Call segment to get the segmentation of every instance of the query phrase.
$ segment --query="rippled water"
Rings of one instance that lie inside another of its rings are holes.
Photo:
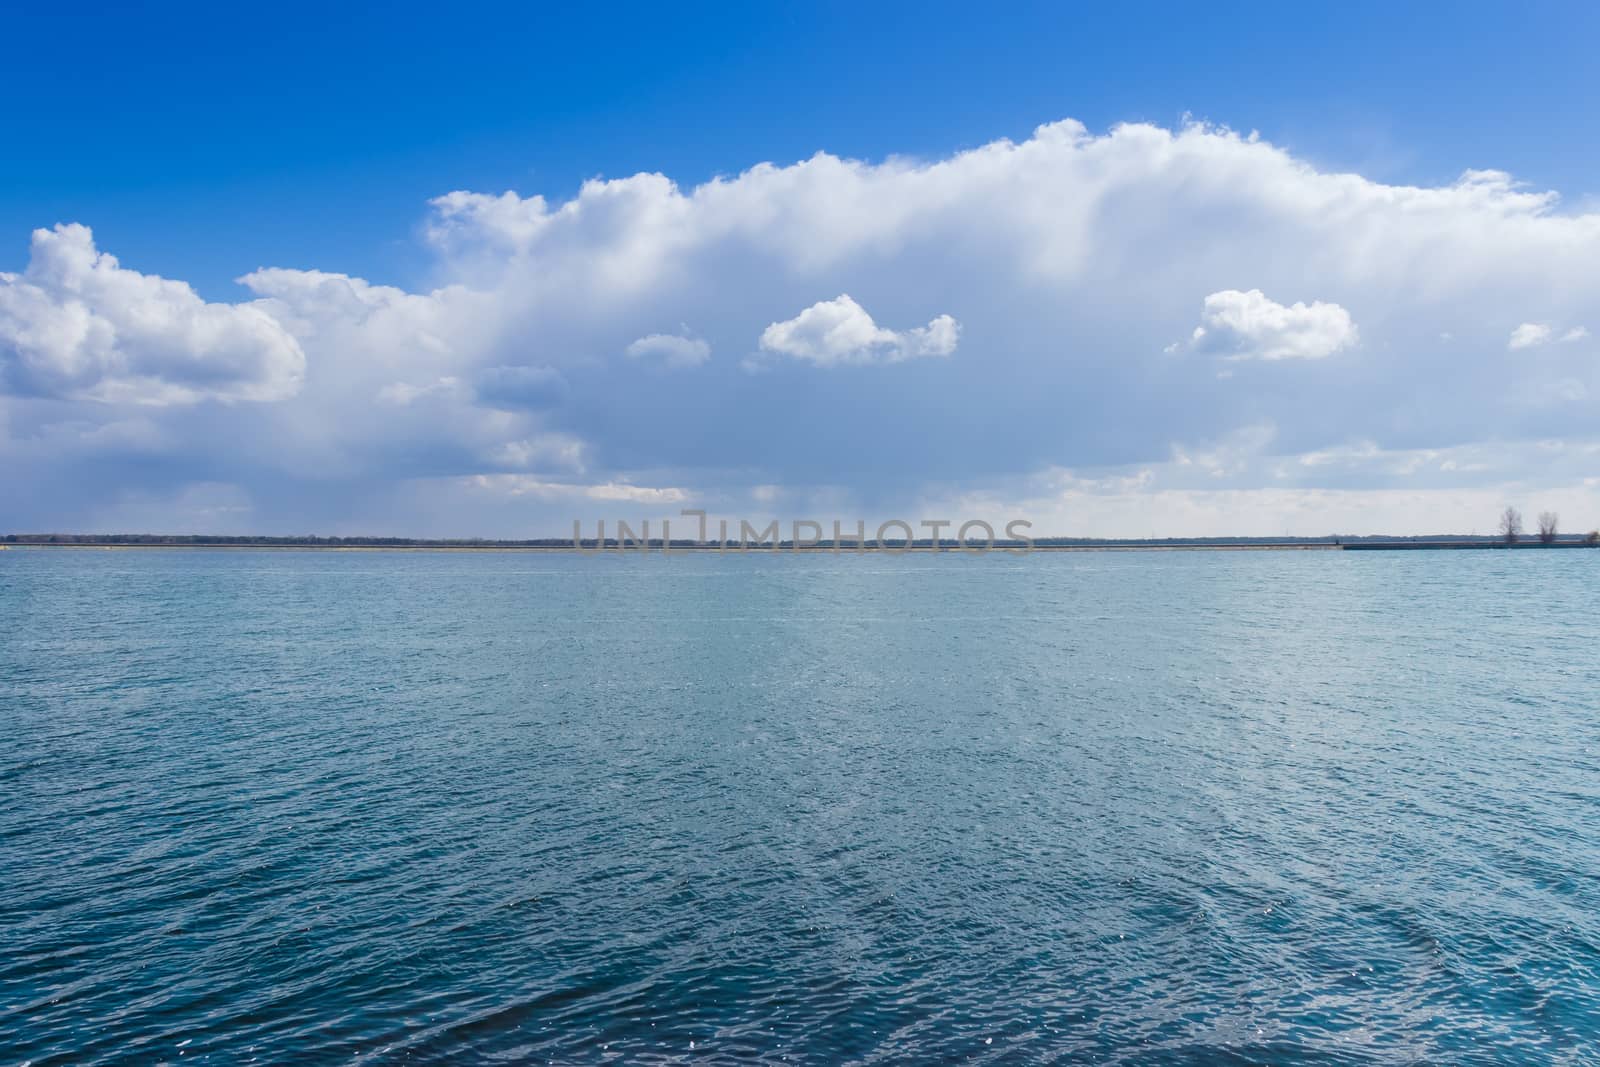
[[[9,551],[0,565],[0,1062],[239,1062],[942,1061],[1594,1063],[1600,1023],[1600,553],[1217,553],[611,558],[500,554]]]

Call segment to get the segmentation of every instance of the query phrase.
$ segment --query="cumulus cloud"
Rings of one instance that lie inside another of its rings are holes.
[[[1323,359],[1358,342],[1358,331],[1348,311],[1338,304],[1316,301],[1309,305],[1298,301],[1289,307],[1275,302],[1258,289],[1243,291],[1230,289],[1212,293],[1205,298],[1201,325],[1195,328],[1189,343],[1194,350],[1218,354],[1233,360]]]
[[[897,362],[923,356],[949,357],[956,349],[961,326],[948,314],[940,314],[925,326],[899,331],[879,327],[869,314],[846,293],[832,300],[817,302],[792,319],[768,325],[758,341],[763,352],[805,360],[820,366],[882,362]]]
[[[1513,329],[1506,348],[1513,351],[1554,343],[1573,343],[1587,339],[1590,335],[1587,328],[1580,325],[1569,328],[1557,335],[1554,327],[1547,323],[1524,323]]]
[[[0,273],[0,372],[9,388],[21,394],[155,405],[189,404],[205,399],[228,401],[271,401],[291,396],[302,386],[306,359],[298,343],[276,320],[255,306],[206,303],[189,285],[121,267],[115,257],[98,251],[89,227],[73,224],[33,231],[29,264],[23,274]]]
[[[1248,504],[1266,490],[1375,492],[1404,477],[1407,491],[1500,492],[1553,477],[1522,441],[1584,439],[1594,428],[1600,369],[1579,326],[1600,317],[1600,217],[1488,170],[1435,186],[1394,185],[1320,168],[1267,142],[1207,126],[1122,125],[1097,135],[1071,120],[939,158],[860,161],[822,154],[682,187],[658,173],[587,182],[566,200],[520,192],[450,192],[425,207],[431,286],[407,290],[328,271],[263,268],[240,279],[255,298],[241,305],[205,304],[184,285],[110,268],[167,296],[111,297],[91,285],[101,267],[48,272],[49,249],[25,273],[3,278],[0,491],[18,525],[121,524],[88,504],[134,485],[151,500],[178,499],[186,483],[230,483],[249,495],[257,528],[536,535],[570,529],[573,506],[672,507],[635,489],[693,485],[697,502],[750,501],[775,486],[787,510],[814,502],[843,517],[897,512],[918,501],[987,498],[1012,506],[1042,498],[1034,473],[1065,468],[1122,486],[1131,501],[1168,493],[1170,520],[1094,495],[1073,501],[1126,518],[1135,533],[1192,531],[1213,520],[1171,493],[1227,492],[1233,530],[1275,532]],[[1451,454],[1476,446],[1507,459],[1488,468],[1367,462],[1368,453]],[[575,490],[485,491],[470,479],[516,474],[522,486],[629,486],[615,502]],[[1271,372],[1220,379],[1216,361],[1162,355],[1176,337],[1184,351],[1272,363]],[[130,411],[116,400],[273,395],[274,404],[189,404]],[[1515,324],[1549,327],[1538,358],[1507,359],[1508,329]],[[745,375],[738,359],[697,359],[692,373],[640,373],[642,364],[683,367],[710,350],[754,354],[767,373]],[[54,316],[111,323],[52,348]],[[817,367],[914,360],[892,373],[818,374]],[[187,321],[228,321],[226,345]],[[152,425],[94,433],[138,415]]]
[[[679,334],[653,333],[631,342],[626,349],[627,356],[634,359],[657,359],[666,366],[676,368],[694,367],[704,363],[710,358],[711,346],[701,338]]]
[[[1547,324],[1524,323],[1513,329],[1508,342],[1508,349],[1517,350],[1544,344],[1550,340],[1552,333],[1551,327]]]

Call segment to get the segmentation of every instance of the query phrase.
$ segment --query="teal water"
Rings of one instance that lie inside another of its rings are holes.
[[[945,556],[614,557],[496,554],[9,550],[0,565],[0,1063],[414,1063],[627,1062],[1594,1063],[1600,1051],[1600,553],[1271,552]]]

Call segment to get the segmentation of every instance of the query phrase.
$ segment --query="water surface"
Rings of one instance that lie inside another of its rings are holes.
[[[1593,1063],[1600,1024],[1600,552],[1260,552],[614,558],[519,554],[8,550],[0,566],[0,1061],[42,1063],[988,1062]]]

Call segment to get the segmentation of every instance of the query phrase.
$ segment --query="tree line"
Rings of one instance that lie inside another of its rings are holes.
[[[1523,539],[1524,529],[1522,515],[1518,509],[1508,505],[1501,514],[1498,527],[1500,537],[1507,545],[1516,544]],[[1551,511],[1544,511],[1537,516],[1537,536],[1540,543],[1553,544],[1559,539],[1559,515]],[[1582,538],[1584,543],[1591,546],[1600,546],[1600,530],[1592,530]]]

